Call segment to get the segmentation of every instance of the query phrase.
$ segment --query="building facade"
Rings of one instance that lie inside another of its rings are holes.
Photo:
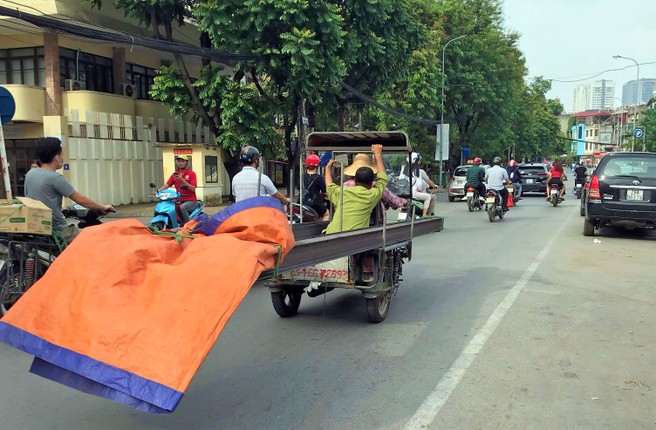
[[[13,195],[22,195],[24,176],[35,157],[35,140],[42,136],[57,136],[63,141],[65,165],[62,172],[77,190],[97,200],[117,205],[149,201],[149,183],[163,184],[175,168],[174,157],[177,153],[191,155],[191,165],[198,177],[197,196],[201,199],[229,194],[229,178],[223,166],[224,154],[207,128],[186,118],[174,118],[162,103],[152,100],[149,91],[159,67],[173,63],[173,55],[137,46],[119,46],[87,39],[67,36],[39,28],[19,19],[0,17],[0,84],[13,94],[17,107],[13,120],[4,129]],[[112,29],[148,37],[147,31],[112,8],[111,2],[106,2],[100,11],[79,0],[44,0],[25,7],[23,12],[79,22],[91,28]],[[175,31],[181,40],[198,40],[198,35],[194,27],[189,25]],[[200,69],[200,59],[187,58],[186,62],[192,77]],[[0,1],[1,6],[21,9],[16,3]]]
[[[639,83],[635,79],[624,84],[622,88],[622,102],[623,106],[628,106],[635,105],[637,95],[639,92],[638,105],[639,105],[648,103],[654,96],[654,91],[656,88],[656,79],[650,78],[643,79],[640,79]]]
[[[580,85],[574,89],[573,102],[574,112],[597,111],[604,111],[613,107],[615,94],[615,86],[613,81],[607,80],[600,80],[592,83]]]

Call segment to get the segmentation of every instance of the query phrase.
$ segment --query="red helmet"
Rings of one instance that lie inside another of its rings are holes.
[[[315,167],[319,166],[320,162],[320,158],[315,154],[311,154],[306,157],[305,165],[308,167]]]
[[[510,160],[508,164],[511,167],[517,166],[515,165],[517,164],[515,160]]]
[[[477,157],[473,160],[474,165],[475,164],[481,164],[482,161],[481,158]]]

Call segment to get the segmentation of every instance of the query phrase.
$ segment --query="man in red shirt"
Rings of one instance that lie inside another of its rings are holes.
[[[179,209],[181,217],[181,224],[184,225],[189,219],[189,214],[193,212],[198,206],[197,198],[195,192],[197,184],[197,180],[195,172],[188,168],[189,157],[186,155],[176,155],[175,157],[178,170],[173,173],[166,183],[157,191],[162,191],[173,186],[180,195],[180,204]]]

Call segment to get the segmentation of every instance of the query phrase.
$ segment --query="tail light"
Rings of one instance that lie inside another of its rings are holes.
[[[448,192],[455,193],[455,189],[452,188],[448,190],[450,191]]]
[[[537,176],[543,177],[547,177],[548,175],[548,173],[544,172],[540,173],[537,173]]]
[[[487,194],[488,197],[494,197],[495,195],[495,193],[491,191],[490,190]]]
[[[452,182],[456,179],[454,177],[450,177],[450,182]]]
[[[593,176],[590,182],[588,194],[588,199],[599,199],[601,198],[598,178],[595,174],[595,176]]]
[[[473,192],[474,190],[474,188],[472,187],[468,187],[467,190],[467,192]]]

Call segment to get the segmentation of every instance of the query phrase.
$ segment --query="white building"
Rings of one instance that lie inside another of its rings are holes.
[[[580,85],[574,89],[573,102],[574,112],[595,111],[603,111],[613,108],[615,93],[615,85],[613,81],[607,80],[600,80],[592,83]]]

